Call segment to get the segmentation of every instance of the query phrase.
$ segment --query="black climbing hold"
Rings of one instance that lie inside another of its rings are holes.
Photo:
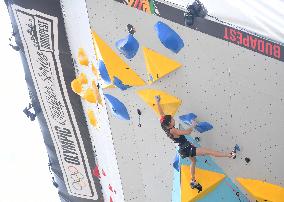
[[[195,141],[199,142],[200,141],[200,137],[195,137],[195,139],[194,137]]]
[[[246,163],[249,163],[251,161],[250,158],[246,157],[245,159]]]
[[[138,116],[139,115],[141,115],[141,113],[140,109],[137,109]]]
[[[135,31],[135,27],[134,29],[133,25],[129,24],[127,25],[127,29],[129,33],[129,34],[134,35]]]
[[[240,194],[239,191],[238,193],[237,191],[236,194],[239,198]]]

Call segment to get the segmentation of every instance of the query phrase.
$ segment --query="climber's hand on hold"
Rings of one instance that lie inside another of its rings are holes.
[[[155,98],[156,103],[160,103],[161,98],[160,97],[159,95],[156,95]]]
[[[160,101],[161,99],[159,95],[157,95],[156,94],[155,99],[159,113],[160,116],[164,116],[165,115],[163,110],[160,104]]]

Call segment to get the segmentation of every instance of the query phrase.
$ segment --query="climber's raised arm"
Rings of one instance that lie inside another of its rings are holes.
[[[160,104],[160,99],[161,99],[159,95],[157,95],[156,97],[155,95],[155,100],[157,105],[160,116],[165,116],[165,115],[162,108]]]

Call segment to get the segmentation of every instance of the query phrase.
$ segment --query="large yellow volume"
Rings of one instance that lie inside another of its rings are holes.
[[[113,81],[114,77],[114,76],[120,79],[124,85],[134,86],[138,86],[145,85],[145,83],[127,64],[109,47],[94,31],[93,34],[94,46],[98,49],[106,67],[111,80]]]
[[[150,49],[143,47],[144,59],[145,59],[146,67],[148,74],[149,78],[148,82],[151,83],[152,83],[157,80],[182,66],[181,64],[173,60],[154,51]]]
[[[236,179],[252,197],[256,199],[257,201],[262,202],[266,201],[267,202],[284,202],[284,188],[280,186],[272,184],[260,180],[241,178],[236,178]]]
[[[181,202],[189,202],[196,201],[200,199],[215,189],[225,177],[225,175],[211,171],[205,170],[198,168],[196,168],[196,172],[195,176],[197,180],[202,186],[202,190],[199,194],[197,189],[191,189],[190,185],[191,177],[190,170],[190,166],[186,165],[181,165]]]
[[[160,99],[160,104],[165,114],[174,115],[178,109],[181,103],[181,100],[178,98],[174,96],[167,94],[166,92],[152,89],[146,89],[144,90],[138,90],[137,93],[140,96],[157,114],[159,117],[159,113],[158,108],[155,101],[155,96],[158,95],[160,96],[161,100]]]

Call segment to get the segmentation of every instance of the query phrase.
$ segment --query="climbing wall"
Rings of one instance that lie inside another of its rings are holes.
[[[284,128],[283,107],[284,91],[283,78],[284,74],[283,63],[227,42],[190,29],[111,1],[87,1],[88,11],[91,29],[102,40],[133,70],[145,81],[145,85],[134,86],[123,91],[117,88],[105,88],[104,92],[118,98],[127,108],[131,120],[121,120],[111,113],[112,109],[108,107],[109,113],[109,122],[112,134],[124,195],[126,201],[170,201],[174,172],[171,164],[175,154],[175,147],[161,130],[157,115],[139,96],[138,90],[152,89],[164,91],[169,94],[178,97],[182,102],[175,115],[181,115],[192,112],[198,115],[198,119],[207,121],[214,126],[213,130],[200,134],[196,132],[192,136],[199,136],[201,146],[223,151],[230,151],[236,143],[240,146],[241,151],[236,160],[226,159],[213,159],[223,170],[226,175],[235,182],[235,177],[253,178],[283,186],[283,177],[284,163],[280,160],[280,151],[284,150],[282,132]],[[146,49],[150,49],[183,65],[171,73],[153,82],[148,82],[147,65],[142,51]],[[184,43],[184,47],[177,55],[163,46],[157,37],[154,26],[160,20],[168,25],[180,35]],[[130,60],[118,52],[115,43],[128,35],[126,24],[134,25],[136,31],[135,36],[140,46],[136,55]],[[137,109],[141,110],[141,127],[139,127]],[[250,158],[251,162],[245,163],[245,157]],[[105,60],[115,60],[106,56]],[[96,46],[101,46],[95,41]]]

